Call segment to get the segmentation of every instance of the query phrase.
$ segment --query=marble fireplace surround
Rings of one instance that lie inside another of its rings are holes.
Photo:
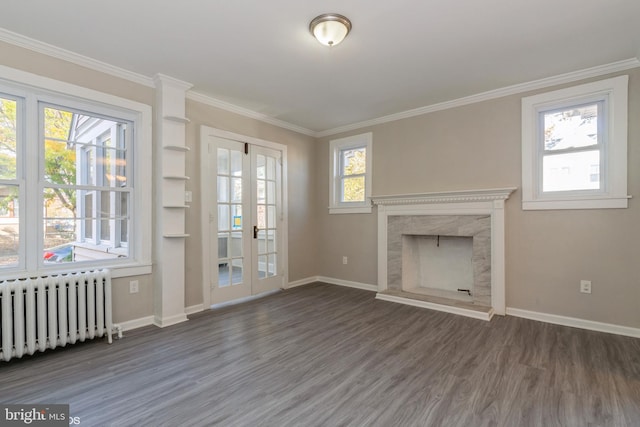
[[[505,315],[506,308],[505,287],[505,228],[504,203],[516,188],[503,188],[491,189],[383,196],[374,196],[371,201],[378,207],[378,288],[377,299],[395,302],[459,314],[489,321],[494,314]],[[396,253],[390,253],[398,250],[397,242],[403,234],[426,235],[440,234],[473,236],[487,233],[476,228],[476,222],[485,222],[488,216],[490,224],[490,268],[479,265],[473,267],[479,269],[474,274],[474,285],[478,282],[491,282],[481,291],[482,284],[477,289],[480,293],[477,305],[451,302],[450,300],[435,298],[411,297],[401,291],[401,261]],[[486,277],[487,269],[490,269],[490,278]]]
[[[388,217],[387,236],[388,241],[387,272],[387,287],[396,291],[419,292],[422,279],[420,271],[423,264],[429,262],[419,252],[418,245],[419,237],[466,237],[470,239],[471,253],[471,268],[472,272],[471,297],[461,294],[449,296],[451,298],[465,300],[479,306],[491,307],[491,242],[490,238],[491,224],[491,218],[487,215],[393,215]],[[449,267],[449,269],[463,270],[467,267],[457,264]],[[449,262],[455,263],[465,261],[459,260]],[[453,273],[449,272],[449,277],[453,277]],[[417,285],[419,289],[410,289]],[[463,284],[462,288],[470,287]]]

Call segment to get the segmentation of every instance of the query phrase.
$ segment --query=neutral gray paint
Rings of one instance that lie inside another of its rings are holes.
[[[636,261],[640,250],[640,121],[640,68],[629,71],[628,194],[632,195],[628,209],[542,211],[522,211],[521,192],[517,190],[506,203],[506,295],[508,307],[640,328],[640,264]],[[490,188],[521,187],[521,98],[533,93],[525,93],[366,128],[334,137],[373,132],[373,195],[382,195]],[[329,215],[325,208],[320,218],[322,238],[320,272],[324,276],[376,284],[377,258],[375,248],[377,215]],[[316,151],[319,161],[318,193],[325,204],[327,199],[329,142],[333,137],[321,138]],[[593,292],[589,295],[578,293],[580,279],[592,280]],[[338,260],[346,254],[356,268],[347,270]]]
[[[640,69],[629,70],[629,194],[633,196],[628,209],[563,211],[522,211],[520,191],[516,191],[506,203],[506,294],[509,307],[640,328],[640,264],[636,261],[640,248],[640,208],[637,199],[640,194],[640,78]],[[194,194],[194,203],[187,213],[187,232],[191,234],[186,248],[186,305],[190,306],[202,303],[200,247],[199,193],[203,187],[198,178],[198,125],[203,124],[284,144],[289,147],[289,277],[292,281],[318,276],[377,285],[377,214],[328,215],[328,137],[318,140],[189,100],[186,113],[194,120],[187,127],[187,144],[192,148],[187,157],[187,167],[192,178],[187,185]],[[373,195],[520,186],[520,99],[525,93],[366,128],[336,137],[373,131],[374,170]],[[153,105],[153,89],[11,45],[0,42],[0,62],[5,65]],[[152,315],[151,275],[141,277],[141,293],[129,295],[127,278],[118,279],[114,291],[116,323]],[[586,295],[578,293],[579,279],[593,280],[593,294]],[[342,264],[342,255],[350,257],[347,265]]]
[[[316,216],[315,201],[313,195],[315,189],[316,169],[312,155],[315,143],[315,139],[250,119],[193,101],[187,101],[186,115],[192,120],[187,127],[186,143],[191,149],[187,154],[187,170],[191,177],[187,184],[187,189],[193,193],[194,197],[186,216],[186,230],[190,236],[186,242],[186,306],[201,304],[203,300],[202,289],[202,268],[201,251],[202,237],[206,230],[201,230],[201,193],[209,190],[212,184],[200,182],[200,157],[207,154],[202,152],[200,144],[200,126],[203,125],[285,145],[287,149],[289,262],[289,281],[301,280],[317,274],[317,255],[318,246],[313,243],[317,240],[318,230],[314,225]]]

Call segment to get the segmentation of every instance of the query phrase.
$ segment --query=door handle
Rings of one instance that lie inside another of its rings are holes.
[[[258,235],[259,228],[255,225],[254,224],[253,231],[253,238],[256,239],[257,239]]]

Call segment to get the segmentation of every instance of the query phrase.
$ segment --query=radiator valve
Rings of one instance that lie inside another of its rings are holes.
[[[114,323],[113,328],[117,333],[117,339],[122,339],[123,337],[123,333],[122,326],[119,324],[115,324]]]

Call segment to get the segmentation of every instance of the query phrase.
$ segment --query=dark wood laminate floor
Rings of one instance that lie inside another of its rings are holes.
[[[640,426],[640,340],[541,323],[518,318],[497,316],[490,322],[376,300],[371,292],[315,283],[246,303],[194,315],[189,322],[163,329],[151,327],[134,330],[110,346],[103,342],[92,342],[0,364],[0,403],[70,403],[72,416],[80,417],[81,426],[552,426]]]

